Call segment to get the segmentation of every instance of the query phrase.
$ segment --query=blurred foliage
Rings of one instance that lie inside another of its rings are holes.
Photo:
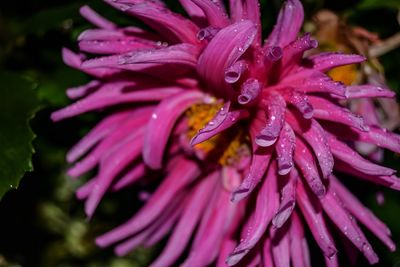
[[[32,132],[28,128],[27,121],[40,104],[42,108],[31,122],[31,126],[37,137],[34,142],[36,152],[33,157],[34,172],[26,173],[20,184],[19,189],[8,192],[0,203],[0,266],[110,266],[115,267],[146,266],[158,252],[160,248],[140,249],[123,258],[114,257],[111,249],[98,249],[93,241],[96,236],[129,218],[140,205],[135,188],[127,189],[117,194],[112,194],[103,201],[94,219],[88,223],[84,215],[82,204],[75,199],[74,191],[83,182],[71,180],[66,174],[65,152],[97,121],[96,116],[84,116],[54,124],[48,119],[51,112],[69,102],[65,94],[66,88],[88,82],[88,76],[64,66],[60,56],[61,46],[77,50],[75,39],[81,31],[91,26],[79,16],[79,7],[88,4],[105,16],[123,25],[132,25],[138,22],[110,8],[99,0],[84,1],[80,0],[61,1],[39,0],[26,2],[0,1],[0,72],[8,71],[7,76],[0,75],[0,89],[3,96],[0,105],[0,184],[16,186],[24,171],[30,170]],[[346,18],[350,24],[357,25],[378,33],[384,39],[400,31],[396,13],[400,6],[400,0],[303,0],[308,21],[321,8],[331,9]],[[391,227],[395,241],[399,245],[400,237],[400,207],[399,196],[396,192],[350,181],[347,185]],[[381,58],[389,84],[397,91],[400,87],[400,48],[385,55]],[[264,37],[272,29],[282,0],[263,0],[262,9]],[[370,237],[381,258],[380,266],[394,266],[400,262],[400,252],[390,253],[374,238]],[[399,170],[399,159],[390,153],[386,153],[386,163]],[[377,189],[382,190],[387,198],[382,207],[377,204],[375,193]],[[5,161],[6,146],[19,151],[12,155],[12,161]],[[166,1],[175,10],[182,12],[175,0]],[[7,133],[10,138],[6,143],[2,139]],[[358,266],[366,266],[365,262],[361,259]],[[320,255],[319,251],[313,251],[313,255]],[[13,108],[19,110],[12,113]],[[313,249],[318,250],[314,243]]]
[[[32,143],[34,135],[29,126],[29,121],[33,116],[39,105],[38,99],[34,90],[35,85],[33,82],[14,74],[6,73],[0,73],[0,85],[3,95],[0,106],[0,125],[8,125],[0,131],[0,200],[5,192],[11,188],[17,187],[21,179],[26,171],[32,171],[32,166],[31,159],[33,151]]]

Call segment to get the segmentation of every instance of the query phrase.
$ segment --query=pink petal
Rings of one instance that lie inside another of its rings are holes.
[[[200,76],[209,84],[210,90],[213,90],[217,96],[221,95],[226,98],[226,94],[234,94],[233,90],[228,88],[225,79],[225,73],[227,69],[239,59],[252,43],[256,33],[256,29],[253,23],[247,20],[241,22],[235,23],[220,30],[205,48],[199,59],[197,69]]]
[[[131,169],[125,174],[117,181],[116,181],[114,185],[112,185],[112,191],[118,191],[134,183],[144,176],[146,172],[146,166],[142,163],[141,163]]]
[[[293,166],[293,156],[295,145],[296,140],[295,139],[295,135],[291,127],[286,122],[280,134],[277,144],[275,148],[277,154],[278,172],[280,175],[284,175],[288,174],[291,170]]]
[[[171,12],[171,11],[158,2],[149,2],[145,0],[104,0],[109,4],[133,16],[137,17],[159,32],[165,37],[174,41],[179,41],[185,43],[190,43],[194,44],[198,43],[196,36],[198,29],[196,25],[189,20],[176,13]]]
[[[281,10],[278,17],[277,22],[271,34],[270,34],[266,43],[269,46],[278,46],[282,48],[286,46],[290,43],[295,40],[299,32],[303,22],[304,16],[304,11],[301,2],[297,0],[288,0],[284,5]]]
[[[319,204],[315,199],[311,199],[312,196],[307,193],[305,188],[301,182],[299,182],[297,188],[297,202],[301,210],[307,224],[310,229],[313,236],[314,236],[315,240],[323,252],[326,257],[331,257],[337,253],[336,248],[330,233],[325,223],[323,215],[322,210]]]
[[[229,19],[224,9],[222,4],[218,1],[202,0],[192,0],[192,2],[196,4],[204,13],[210,26],[222,28],[227,26],[229,23]]]
[[[72,99],[77,99],[85,96],[89,94],[98,89],[98,88],[101,84],[101,82],[96,80],[94,80],[84,85],[67,89],[66,93],[69,98]]]
[[[160,102],[160,103],[152,114],[151,119],[147,126],[145,136],[143,148],[143,160],[150,168],[155,169],[161,168],[164,151],[170,136],[171,131],[179,118],[189,107],[204,100],[204,94],[198,91],[185,91],[179,94],[174,95]]]
[[[322,197],[325,193],[325,187],[320,178],[317,167],[315,164],[315,159],[305,144],[299,139],[297,138],[295,151],[294,155],[294,159],[296,164],[301,171],[310,188],[318,197]]]
[[[257,243],[264,234],[267,228],[278,208],[279,202],[279,195],[277,187],[276,166],[273,161],[268,171],[267,177],[262,184],[257,196],[255,211],[252,217],[250,217],[247,230],[244,230],[246,234],[240,243],[230,255],[227,260],[227,264],[230,266],[237,264]],[[267,199],[270,201],[265,201]]]
[[[368,209],[350,192],[348,191],[346,187],[342,185],[336,177],[333,177],[331,181],[332,188],[336,192],[343,203],[346,209],[348,209],[351,213],[356,218],[362,223],[382,241],[391,251],[395,250],[396,246],[390,238],[390,231],[388,227],[381,221]]]
[[[86,5],[84,5],[79,10],[81,15],[90,22],[99,28],[108,29],[114,29],[118,27],[113,23],[102,17],[96,12]]]
[[[334,156],[342,161],[346,163],[353,168],[359,171],[369,175],[384,176],[388,175],[389,176],[395,173],[395,170],[378,165],[371,162],[363,158],[355,151],[345,144],[337,140],[337,139],[330,135],[328,138],[328,142]]]
[[[323,72],[325,72],[337,67],[345,65],[354,64],[360,63],[365,61],[366,59],[364,56],[355,54],[345,54],[338,52],[322,52],[322,53],[306,58],[311,62],[313,69]]]
[[[281,228],[289,218],[291,216],[295,206],[296,191],[296,187],[298,176],[297,170],[293,170],[287,178],[286,184],[282,187],[281,192],[281,196],[279,208],[272,221],[275,228]]]
[[[374,251],[372,250],[371,246],[364,235],[358,227],[355,222],[352,218],[340,205],[335,197],[335,193],[329,190],[325,197],[320,200],[323,208],[325,212],[336,225],[339,229],[365,256],[368,260],[370,264],[378,263],[378,258]]]
[[[179,161],[179,166],[175,166],[157,189],[150,199],[140,211],[132,218],[120,226],[101,236],[96,239],[96,243],[101,247],[106,247],[139,231],[147,226],[159,216],[174,198],[176,194],[200,175],[200,171],[195,163],[181,158]]]
[[[391,98],[395,96],[395,92],[391,91],[390,89],[386,89],[382,87],[373,85],[354,85],[352,86],[348,86],[347,85],[345,94],[346,98],[350,99],[361,98],[367,98],[386,97]]]
[[[272,254],[274,261],[276,267],[290,267],[290,249],[289,242],[288,227],[284,227],[278,229],[270,228],[270,235],[272,238],[272,247],[271,245]]]
[[[289,231],[290,245],[290,252],[291,262],[293,267],[311,267],[310,256],[308,245],[304,233],[304,227],[301,221],[297,212],[294,212],[291,217],[291,222]]]
[[[266,125],[255,138],[255,141],[257,145],[264,147],[270,146],[276,142],[279,136],[285,120],[286,103],[284,99],[280,94],[276,93],[271,93],[263,97],[264,102],[267,110],[266,109],[267,118]]]
[[[215,172],[203,179],[201,183],[195,187],[194,192],[190,195],[185,207],[172,235],[169,239],[167,244],[158,258],[149,266],[154,267],[158,267],[171,266],[179,257],[185,249],[201,216],[213,190],[212,190],[215,185],[216,180],[219,176],[218,172]]]

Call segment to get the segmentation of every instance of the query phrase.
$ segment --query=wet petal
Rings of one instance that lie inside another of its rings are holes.
[[[151,169],[157,169],[161,168],[164,151],[170,136],[171,131],[179,118],[189,107],[204,100],[204,94],[197,91],[185,91],[185,92],[172,96],[160,102],[160,103],[154,111],[148,124],[146,130],[143,148],[143,160]]]

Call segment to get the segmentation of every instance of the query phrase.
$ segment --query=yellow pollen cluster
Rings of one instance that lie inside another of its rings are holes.
[[[351,85],[356,80],[358,71],[356,65],[354,64],[350,64],[352,65],[347,65],[335,68],[328,72],[328,74],[333,80],[342,82],[346,85]]]
[[[245,136],[241,130],[234,129],[236,130],[224,132],[194,146],[194,148],[207,155],[206,158],[215,162],[218,162],[221,166],[230,165],[238,161],[243,153],[239,153],[247,148]],[[223,104],[215,102],[211,104],[196,104],[186,111],[186,116],[188,119],[188,123],[189,129],[187,135],[189,139],[195,136],[199,130],[203,128],[215,115],[219,111]]]

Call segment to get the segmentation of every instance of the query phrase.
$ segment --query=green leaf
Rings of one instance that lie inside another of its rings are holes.
[[[2,97],[0,99],[0,199],[9,189],[17,187],[25,172],[33,170],[31,159],[34,150],[32,146],[32,142],[35,136],[29,125],[29,120],[32,118],[39,107],[39,101],[34,90],[35,84],[31,81],[16,74],[0,72],[0,93]]]

